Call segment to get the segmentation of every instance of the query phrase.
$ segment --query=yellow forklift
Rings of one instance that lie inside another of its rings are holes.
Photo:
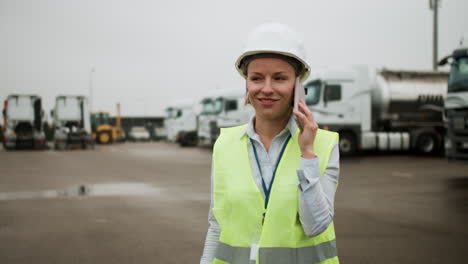
[[[96,112],[91,114],[92,136],[96,143],[103,144],[110,144],[123,139],[123,132],[121,126],[120,105],[118,102],[117,107],[116,123],[114,127],[111,123],[110,116],[109,112]]]

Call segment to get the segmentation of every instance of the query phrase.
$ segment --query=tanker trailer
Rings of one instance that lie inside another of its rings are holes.
[[[339,132],[340,136],[339,147],[342,155],[351,155],[360,150],[403,151],[415,151],[425,154],[440,154],[442,150],[444,129],[443,120],[443,103],[446,93],[445,85],[449,73],[441,72],[395,70],[381,69],[364,66],[354,66],[346,68],[327,68],[313,73],[306,84],[307,92],[306,101],[320,127]]]

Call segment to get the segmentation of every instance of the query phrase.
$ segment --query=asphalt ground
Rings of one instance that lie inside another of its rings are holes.
[[[209,149],[184,148],[168,143],[138,143],[97,146],[95,150],[43,151],[6,151],[0,148],[0,263],[126,263],[198,263],[201,256],[208,224],[207,215],[209,204],[211,153]],[[423,157],[401,154],[368,154],[341,160],[341,178],[335,203],[335,224],[339,256],[342,263],[468,263],[468,165],[450,164],[441,157]]]

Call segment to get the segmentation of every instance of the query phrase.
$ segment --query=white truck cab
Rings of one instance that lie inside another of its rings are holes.
[[[217,130],[216,119],[220,109],[221,109],[220,102],[219,100],[216,100],[217,96],[215,92],[206,97],[201,100],[201,111],[197,119],[197,129],[198,145],[203,147],[208,146],[212,146],[216,137],[218,133]]]
[[[172,142],[176,142],[182,145],[196,145],[197,118],[198,112],[199,112],[198,101],[179,101],[172,104],[166,109],[166,113],[165,126],[167,130],[167,134],[168,140]]]
[[[218,98],[219,102],[218,104],[223,106],[221,110],[217,116],[217,126],[220,128],[231,127],[241,125],[247,123],[254,114],[254,110],[252,106],[245,104],[245,92],[241,89],[232,89],[224,91],[224,95]]]
[[[90,114],[87,97],[83,96],[78,96],[62,95],[56,97],[54,109],[50,111],[55,129],[54,136],[54,143],[55,149],[60,150],[67,148],[70,145],[77,145],[84,149],[95,146],[91,134],[91,129]]]
[[[232,127],[244,124],[248,122],[250,117],[254,114],[253,108],[249,105],[245,105],[245,92],[240,88],[234,88],[230,89],[219,89],[211,92],[210,95],[202,100],[202,111],[198,118],[198,144],[201,146],[212,146],[219,135],[220,128]]]
[[[446,156],[449,161],[461,161],[467,163],[468,161],[468,47],[464,46],[454,50],[452,54],[442,59],[439,63],[439,65],[443,65],[450,63],[451,68],[450,73],[450,77],[448,81],[448,93],[445,102],[445,114],[447,131],[445,144]]]
[[[3,117],[4,117],[3,136],[3,145],[5,149],[9,150],[21,147],[26,147],[38,149],[44,149],[46,146],[46,140],[43,128],[43,121],[44,113],[42,107],[42,101],[40,97],[36,95],[9,95],[4,102]]]

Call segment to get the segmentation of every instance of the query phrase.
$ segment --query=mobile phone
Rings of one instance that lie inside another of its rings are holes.
[[[293,108],[295,111],[299,111],[298,106],[298,104],[301,99],[305,101],[305,96],[306,98],[304,86],[302,84],[299,77],[296,78],[296,79],[294,91],[294,103]]]
[[[293,109],[296,111],[299,111],[298,104],[301,99],[305,101],[305,90],[301,82],[299,77],[297,77],[296,80],[295,84]],[[295,120],[297,124],[301,131],[302,131],[303,127],[303,125],[299,120],[295,118]]]

